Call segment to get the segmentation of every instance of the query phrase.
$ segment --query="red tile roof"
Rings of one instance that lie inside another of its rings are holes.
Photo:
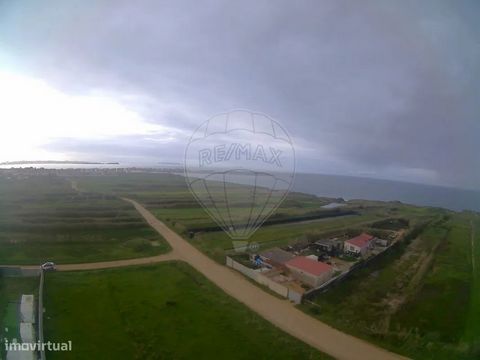
[[[362,234],[358,236],[353,238],[346,241],[348,243],[359,247],[362,248],[366,246],[370,243],[370,241],[374,239],[374,237],[368,234],[364,233],[362,233]]]
[[[284,264],[288,266],[294,267],[303,271],[311,274],[317,276],[329,271],[333,268],[331,266],[325,263],[321,262],[302,256],[297,256]]]

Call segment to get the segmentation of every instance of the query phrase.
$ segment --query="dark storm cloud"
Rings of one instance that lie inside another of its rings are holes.
[[[476,2],[408,1],[247,1],[239,2],[217,1],[197,2],[193,1],[159,2],[102,1],[94,2],[47,1],[40,4],[32,1],[24,3],[4,2],[0,9],[0,35],[3,39],[0,50],[5,63],[18,70],[47,79],[50,83],[69,93],[84,93],[94,89],[108,89],[120,93],[145,95],[127,104],[150,121],[178,129],[177,139],[160,147],[180,161],[188,134],[212,114],[238,107],[262,111],[281,121],[290,131],[295,141],[301,170],[328,172],[477,187],[480,182],[478,101],[480,86],[480,57],[479,28],[474,14],[480,9]],[[74,154],[96,151],[116,157],[129,149],[139,156],[150,157],[155,151],[152,142],[119,138],[92,146],[58,141],[49,147]]]

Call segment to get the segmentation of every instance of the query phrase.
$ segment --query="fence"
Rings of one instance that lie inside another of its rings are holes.
[[[40,273],[39,299],[38,300],[38,324],[39,342],[40,344],[44,344],[43,323],[43,314],[44,310],[43,303],[44,278],[44,274],[43,269]],[[40,358],[41,360],[45,360],[45,352],[43,348],[43,347],[39,350],[40,354]]]
[[[235,261],[231,258],[227,256],[226,259],[226,265],[238,271],[262,285],[267,287],[274,292],[298,304],[300,303],[302,298],[302,294],[295,291],[279,283],[275,282],[264,275],[260,272],[253,269],[247,267]]]
[[[347,278],[353,275],[357,271],[366,267],[366,266],[374,264],[382,259],[387,255],[399,249],[399,247],[405,245],[405,240],[396,242],[375,256],[359,262],[353,265],[348,271],[341,274],[333,278],[329,281],[316,288],[309,291],[304,294],[304,299],[312,300],[317,295],[326,292],[330,288],[335,285]]]

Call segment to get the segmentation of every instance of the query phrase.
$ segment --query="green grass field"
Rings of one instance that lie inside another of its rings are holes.
[[[89,272],[49,273],[46,279],[46,316],[45,331],[46,339],[52,341],[73,341],[73,353],[47,353],[48,359],[127,359],[249,359],[253,358],[264,359],[323,359],[327,357],[297,340],[282,332],[218,289],[201,275],[184,263],[171,262],[147,267],[136,267],[114,270]]]
[[[250,239],[263,249],[290,244],[316,237],[348,235],[362,231],[387,234],[389,226],[398,226],[398,219],[409,221],[409,230],[431,220],[420,236],[405,243],[314,300],[315,305],[302,305],[304,311],[344,331],[415,359],[478,359],[480,353],[480,216],[470,213],[453,213],[445,210],[419,207],[392,202],[353,200],[346,206],[357,213],[352,215],[262,226]],[[210,357],[215,354],[214,345],[205,345],[207,338],[219,338],[218,356],[225,357],[232,352],[239,358],[246,358],[248,353],[265,359],[279,353],[286,358],[293,355],[287,347],[300,351],[302,358],[315,358],[318,354],[275,329],[226,296],[186,265],[171,263],[156,267],[85,273],[49,274],[48,280],[50,316],[48,323],[49,336],[55,341],[74,340],[75,351],[71,358],[82,359],[99,350],[103,336],[109,344],[100,355],[107,359],[107,352],[116,358],[185,358],[194,356],[193,347],[200,349],[199,357]],[[143,221],[130,205],[120,200],[117,196],[132,197],[148,207],[156,216],[206,254],[221,264],[233,246],[232,240],[222,231],[198,231],[191,237],[189,228],[206,229],[216,224],[193,199],[181,177],[175,175],[134,173],[115,176],[86,176],[72,179],[81,191],[72,190],[70,179],[61,177],[33,179],[7,184],[0,177],[0,190],[6,197],[0,205],[0,263],[26,263],[34,261],[78,262],[146,256],[167,251],[169,247]],[[273,216],[279,218],[298,218],[313,213],[330,200],[293,192]],[[281,339],[279,351],[259,345]],[[181,333],[187,336],[189,345],[179,347]],[[236,338],[249,346],[236,348]],[[221,314],[215,317],[208,308],[213,308]],[[151,311],[157,311],[161,316],[152,318]],[[472,223],[475,230],[473,243],[471,237]],[[188,325],[187,318],[194,320],[195,325]],[[207,323],[201,332],[198,323]],[[140,274],[145,281],[138,281]],[[92,312],[85,315],[85,308]]]
[[[133,173],[116,176],[88,177],[78,177],[74,179],[82,190],[104,194],[125,196],[134,198],[154,212],[157,217],[176,227],[178,231],[186,231],[190,228],[207,228],[217,225],[194,198],[190,192],[183,177],[178,175],[168,174],[138,173]],[[292,193],[285,200],[271,218],[276,219],[287,219],[301,217],[307,214],[314,215],[318,214],[322,205],[328,204],[330,200],[299,193]],[[249,200],[242,199],[238,204],[238,219],[247,218],[250,212],[251,204]],[[238,196],[243,196],[250,187],[231,184],[229,193]],[[219,190],[224,191],[222,186]]]
[[[309,232],[315,232],[328,234],[337,232],[341,233],[348,228],[362,225],[366,225],[378,219],[378,215],[374,214],[366,214],[364,215],[359,215],[329,219],[323,219],[304,223],[288,224],[261,227],[249,240],[259,244],[260,250],[270,248],[277,246],[283,246],[297,242],[305,239],[305,235]],[[232,240],[225,232],[212,232],[197,235],[189,241],[206,254],[221,263],[224,263],[226,252],[233,248]]]
[[[226,252],[233,248],[232,240],[222,231],[206,232],[198,231],[192,239],[187,231],[191,228],[208,228],[216,224],[190,194],[183,177],[170,174],[157,174],[135,173],[116,176],[88,177],[81,177],[75,178],[80,188],[85,190],[130,197],[134,198],[149,208],[155,215],[178,233],[188,239],[191,243],[216,261],[224,264]],[[326,234],[344,231],[349,228],[363,229],[373,222],[393,216],[400,216],[410,218],[431,217],[433,212],[401,204],[363,201],[356,200],[344,208],[355,211],[358,215],[352,215],[337,217],[329,217],[316,220],[262,226],[249,240],[258,243],[262,249],[277,246],[282,246],[302,240],[308,232]],[[311,195],[298,193],[291,193],[273,215],[270,219],[299,219],[309,214],[316,214],[320,211],[322,206],[332,201],[332,199],[320,198]]]
[[[150,256],[166,252],[169,248],[166,242],[148,226],[131,205],[115,197],[92,193],[78,193],[72,189],[69,179],[55,176],[35,176],[19,179],[0,178],[0,264],[37,264],[48,260],[60,263],[89,262]]]

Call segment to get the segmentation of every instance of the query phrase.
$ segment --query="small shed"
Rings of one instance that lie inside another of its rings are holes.
[[[340,252],[343,246],[342,241],[337,238],[334,238],[330,239],[323,239],[316,241],[313,245],[313,247],[320,251],[324,252],[330,255],[335,255],[339,252]]]
[[[261,256],[262,260],[269,264],[273,266],[279,267],[283,267],[285,263],[294,258],[295,256],[291,253],[287,251],[283,250],[279,248],[274,248],[263,252],[259,254]]]
[[[35,306],[34,295],[22,295],[21,299],[20,310],[20,320],[21,322],[30,323],[35,323]]]
[[[32,323],[20,323],[20,336],[23,344],[24,343],[35,343],[36,339],[34,327]]]
[[[34,351],[26,350],[9,350],[6,355],[6,359],[9,360],[35,360],[37,359]]]
[[[383,247],[387,247],[389,244],[389,240],[387,239],[383,239],[377,238],[376,240],[376,244]]]

